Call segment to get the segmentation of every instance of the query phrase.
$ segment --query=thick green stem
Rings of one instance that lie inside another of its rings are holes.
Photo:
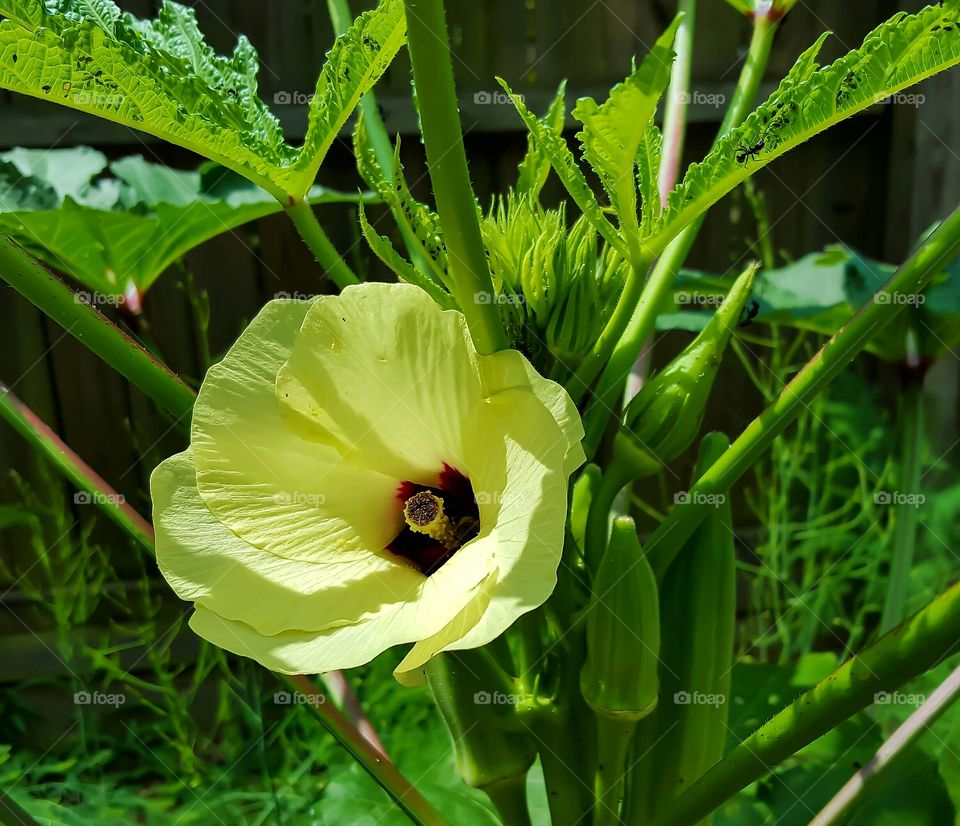
[[[358,732],[356,728],[332,703],[326,702],[325,696],[317,692],[315,687],[307,676],[278,675],[292,690],[306,697],[308,705],[323,726],[337,741],[370,775],[387,793],[413,822],[425,826],[446,826],[446,822],[424,797],[396,768],[391,762]]]
[[[897,429],[898,434],[899,462],[897,470],[897,489],[892,492],[894,528],[893,545],[887,591],[880,624],[880,632],[884,633],[901,622],[905,616],[907,595],[916,542],[921,474],[921,455],[924,426],[924,401],[922,372],[909,369],[904,382]]]
[[[960,628],[960,587],[959,583],[940,596],[912,618],[854,657],[787,707],[738,746],[674,801],[666,813],[655,820],[652,826],[692,826],[748,785],[766,774],[775,766],[875,701],[876,693],[893,690],[922,674],[944,658],[956,652]]]
[[[179,422],[188,425],[196,394],[163,364],[133,339],[113,324],[95,308],[81,300],[76,293],[39,264],[11,239],[4,237],[0,239],[0,277],[33,304],[150,397]]]
[[[429,170],[447,251],[454,294],[465,316],[477,348],[484,355],[509,347],[494,295],[492,281],[484,250],[479,221],[479,212],[469,176],[455,89],[443,0],[405,0],[409,47]]]
[[[318,262],[341,290],[350,285],[361,283],[358,278],[333,245],[319,223],[309,202],[305,198],[284,204],[284,208],[301,237]]]
[[[534,722],[532,727],[537,744],[544,775],[552,826],[583,826],[588,820],[593,804],[592,791],[588,784],[591,748],[579,738],[577,727],[568,715],[554,708],[550,715]],[[568,683],[566,691],[580,691],[576,683]],[[586,714],[590,713],[585,704],[580,703],[577,711]]]
[[[849,822],[848,816],[854,805],[865,797],[867,792],[881,787],[888,775],[889,768],[903,756],[910,753],[910,746],[921,738],[932,726],[960,697],[960,667],[957,667],[930,696],[896,731],[880,748],[871,760],[860,768],[854,776],[813,820],[809,826],[829,826]]]
[[[705,213],[678,235],[666,248],[654,267],[639,300],[631,309],[631,316],[621,333],[604,369],[585,418],[586,437],[584,443],[588,459],[595,452],[610,414],[622,396],[624,384],[645,343],[654,330],[657,316],[693,246],[705,218]],[[741,123],[752,110],[769,57],[777,24],[762,17],[755,19],[749,52],[718,134],[717,139]],[[570,384],[571,391],[586,389]]]
[[[630,748],[637,725],[635,721],[616,720],[602,715],[597,715],[597,768],[595,778],[595,805],[593,817],[593,826],[617,826],[622,822],[619,815],[628,769],[627,764]]]
[[[812,398],[843,371],[848,364],[905,306],[903,297],[919,294],[943,266],[960,253],[960,209],[956,209],[897,271],[877,294],[845,325],[840,329],[784,388],[776,400],[754,419],[730,447],[693,486],[684,502],[675,506],[647,543],[647,552],[657,576],[661,579],[684,541],[690,536],[709,511],[710,494],[720,493],[728,489],[743,475]]]
[[[101,477],[74,452],[41,420],[4,385],[0,382],[0,416],[8,422],[39,452],[48,458],[65,477],[87,496],[85,501],[96,505],[129,536],[149,549],[153,547],[153,531],[150,525]]]

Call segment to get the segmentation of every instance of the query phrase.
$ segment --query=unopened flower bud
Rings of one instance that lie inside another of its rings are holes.
[[[643,448],[661,462],[670,462],[688,448],[698,433],[720,362],[733,330],[750,296],[757,265],[751,265],[737,280],[712,318],[692,343],[666,367],[653,377],[627,407],[624,414],[625,430],[635,438]]]

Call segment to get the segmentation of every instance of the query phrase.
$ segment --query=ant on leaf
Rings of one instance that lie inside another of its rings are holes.
[[[740,146],[737,151],[736,156],[736,161],[741,164],[751,157],[756,157],[763,149],[765,145],[765,140],[762,139],[751,147],[746,147]]]

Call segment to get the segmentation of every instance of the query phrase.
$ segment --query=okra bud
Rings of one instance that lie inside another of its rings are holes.
[[[626,408],[624,415],[625,430],[633,436],[645,450],[662,462],[670,462],[688,448],[698,433],[720,362],[733,330],[750,295],[757,266],[753,263],[736,281],[710,321],[693,342],[673,361],[650,380]]]

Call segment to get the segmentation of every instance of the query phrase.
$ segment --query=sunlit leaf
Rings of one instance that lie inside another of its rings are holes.
[[[930,6],[913,15],[899,12],[868,35],[860,48],[823,68],[815,62],[826,38],[826,34],[802,55],[772,96],[747,118],[743,124],[720,139],[704,161],[692,165],[671,195],[662,218],[644,231],[652,249],[658,251],[714,203],[761,168],[822,131],[920,81],[960,62],[960,0],[946,0],[940,5]]]
[[[0,22],[0,87],[51,100],[157,136],[229,167],[282,200],[299,199],[309,190],[321,161],[362,95],[374,85],[405,40],[405,22],[401,0],[384,0],[376,10],[360,15],[329,53],[310,104],[308,126],[302,149],[287,145],[278,122],[257,94],[258,54],[244,36],[231,56],[218,56],[201,36],[193,9],[165,0],[155,20],[140,20],[122,11],[110,0],[0,0],[0,14],[9,19]]]
[[[682,17],[678,15],[627,79],[613,87],[607,100],[599,106],[591,97],[580,98],[572,114],[584,125],[578,136],[582,146],[584,157],[599,177],[619,218],[622,231],[630,235],[637,233],[637,193],[634,174],[638,151],[648,134],[648,126],[652,121],[657,105],[669,82],[674,53],[672,47],[676,32]]]
[[[198,172],[172,170],[134,155],[109,164],[103,154],[84,147],[65,150],[14,150],[0,156],[0,231],[14,237],[40,259],[74,277],[86,287],[105,296],[121,296],[131,288],[142,294],[168,266],[200,243],[243,224],[280,211],[282,205],[264,191],[223,167],[212,165]],[[308,196],[313,203],[356,202],[360,197],[314,187]],[[108,168],[113,177],[103,177]]]
[[[527,134],[527,151],[518,168],[518,179],[515,189],[518,194],[538,198],[548,176],[551,167],[550,160],[543,146],[536,141],[532,133]],[[562,134],[566,113],[565,93],[567,81],[563,81],[559,86],[556,94],[541,122],[546,129],[558,135]]]

